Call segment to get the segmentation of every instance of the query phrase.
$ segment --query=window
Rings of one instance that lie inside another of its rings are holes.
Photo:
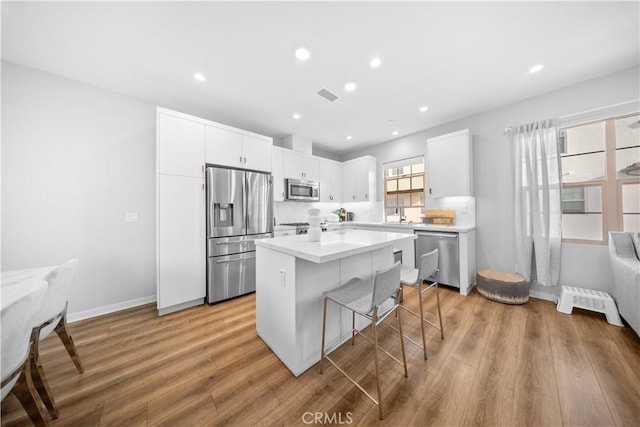
[[[385,192],[384,201],[384,214],[386,222],[420,222],[424,207],[424,184],[425,180],[424,173],[424,156],[384,164],[384,188]]]
[[[620,230],[629,231],[640,231],[640,115],[635,115],[613,118],[561,129],[559,135],[559,145],[561,153],[562,181],[562,210],[563,214],[562,227],[564,240],[585,243],[606,243],[608,231]]]

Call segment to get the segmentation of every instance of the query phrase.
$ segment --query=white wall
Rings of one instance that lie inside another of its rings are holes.
[[[640,98],[639,78],[640,69],[635,67],[500,108],[439,126],[366,149],[355,151],[343,156],[342,161],[368,154],[377,157],[379,165],[386,162],[425,154],[427,138],[466,128],[471,129],[473,135],[474,155],[474,187],[476,199],[477,244],[477,267],[514,270],[516,262],[515,257],[513,184],[511,162],[511,149],[508,136],[504,132],[504,128],[538,120],[558,117],[604,107]],[[562,251],[561,284],[572,285],[610,291],[612,276],[608,261],[606,247],[595,245],[579,245],[565,244]],[[535,285],[532,292],[549,296],[558,289],[544,288]],[[379,182],[378,191],[380,198],[383,190]]]
[[[80,260],[70,299],[70,318],[80,318],[131,305],[155,300],[155,105],[144,101],[2,61],[2,271],[63,263],[74,256]],[[139,223],[124,223],[124,212],[139,212]]]

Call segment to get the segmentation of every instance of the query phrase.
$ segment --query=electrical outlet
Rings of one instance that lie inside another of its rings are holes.
[[[135,223],[139,222],[139,213],[137,212],[126,212],[125,215],[125,222],[128,223]]]

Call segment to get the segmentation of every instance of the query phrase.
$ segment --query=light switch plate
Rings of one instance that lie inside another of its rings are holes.
[[[126,212],[125,215],[125,222],[128,223],[135,223],[139,222],[139,213],[137,212]]]

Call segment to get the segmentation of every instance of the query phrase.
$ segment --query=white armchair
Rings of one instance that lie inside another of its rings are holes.
[[[640,336],[640,259],[637,254],[640,254],[640,233],[632,232],[609,232],[609,256],[614,278],[614,284],[612,293],[618,307],[619,313],[635,332]]]

